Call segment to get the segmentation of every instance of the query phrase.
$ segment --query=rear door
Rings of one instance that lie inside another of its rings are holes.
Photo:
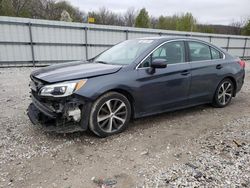
[[[201,103],[206,102],[212,99],[215,90],[219,81],[220,77],[220,72],[223,71],[222,57],[222,53],[217,50],[214,48],[204,43],[196,41],[187,41],[188,46],[187,44],[189,55],[189,59],[191,67],[191,75],[192,73],[191,84],[189,94],[190,101],[193,103]]]

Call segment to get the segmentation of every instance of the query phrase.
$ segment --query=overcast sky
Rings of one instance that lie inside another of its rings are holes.
[[[228,25],[234,20],[239,20],[243,18],[250,18],[250,0],[68,0],[73,5],[77,7],[86,12],[90,11],[97,10],[101,7],[105,7],[115,12],[119,13],[124,13],[127,9],[132,7],[136,10],[144,7],[148,10],[149,14],[154,16],[165,15],[172,15],[176,13],[190,12],[198,19],[199,23],[212,24],[223,24]]]

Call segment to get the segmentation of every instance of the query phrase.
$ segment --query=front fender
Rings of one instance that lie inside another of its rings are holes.
[[[135,97],[135,92],[139,86],[137,85],[136,80],[131,77],[127,75],[125,76],[121,75],[117,76],[110,75],[106,75],[106,76],[97,77],[88,79],[87,83],[82,88],[78,90],[75,94],[83,97],[93,102],[94,101],[100,96],[107,92],[111,90],[123,90],[127,92],[133,97]]]

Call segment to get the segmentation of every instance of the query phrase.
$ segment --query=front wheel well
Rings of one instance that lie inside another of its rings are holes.
[[[113,90],[109,90],[106,92],[105,93],[111,92],[115,92],[119,93],[123,95],[129,100],[131,107],[131,115],[132,119],[134,117],[135,109],[135,104],[134,106],[135,102],[134,97],[127,91],[123,89],[111,89]]]

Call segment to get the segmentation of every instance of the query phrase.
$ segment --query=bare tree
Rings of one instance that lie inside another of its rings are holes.
[[[126,26],[133,27],[135,25],[135,21],[137,14],[137,13],[134,8],[129,8],[124,15],[124,25]]]
[[[242,31],[242,29],[246,23],[247,21],[247,19],[242,18],[238,20],[233,20],[230,25],[231,26],[230,29],[231,33],[236,35],[240,35]]]
[[[105,24],[106,25],[110,23],[112,18],[112,16],[110,16],[111,12],[107,9],[104,7],[103,7],[99,9],[99,14],[98,12],[99,16],[99,21],[101,24]]]
[[[150,19],[150,23],[151,27],[155,29],[156,27],[157,29],[158,19],[158,18],[151,16]]]
[[[90,12],[88,13],[89,17],[93,17],[95,18],[95,22],[96,24],[113,25],[120,25],[120,26],[124,25],[124,19],[122,15],[120,14],[115,13],[111,11],[110,11],[104,7],[103,7],[98,10],[100,11],[94,12]]]
[[[20,16],[20,14],[27,6],[31,1],[29,0],[11,0],[12,2],[12,6],[14,10],[15,16],[18,16],[16,17]]]

